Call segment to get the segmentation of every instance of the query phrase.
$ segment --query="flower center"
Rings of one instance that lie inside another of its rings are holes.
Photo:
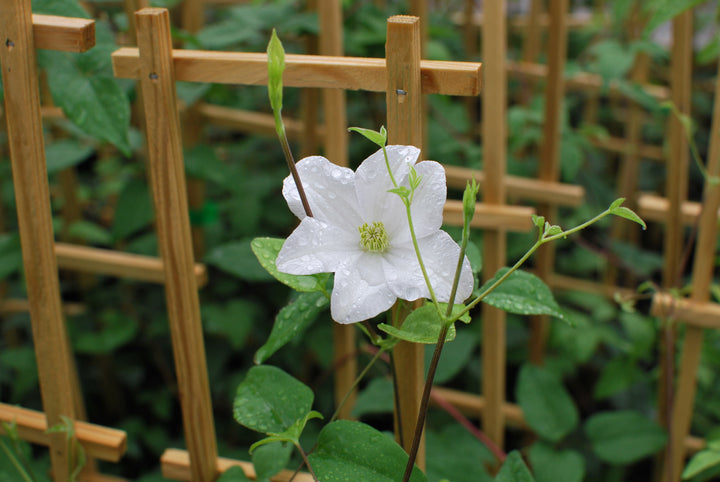
[[[371,224],[365,223],[358,228],[360,233],[360,245],[366,250],[375,253],[382,253],[388,248],[389,244],[388,234],[383,223],[381,222],[374,222]]]

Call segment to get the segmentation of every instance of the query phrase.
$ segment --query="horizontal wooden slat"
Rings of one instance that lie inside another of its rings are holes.
[[[508,197],[557,205],[575,207],[581,205],[584,199],[585,189],[580,186],[555,182],[544,181],[533,178],[527,178],[516,176],[505,176],[505,184]],[[474,177],[482,189],[485,179],[484,171],[461,167],[444,165],[448,187],[464,189],[467,181]]]
[[[604,283],[552,273],[547,281],[549,286],[554,290],[577,291],[596,294],[611,299],[617,294],[626,297],[634,295],[635,291],[631,289],[608,285]]]
[[[283,77],[284,85],[290,87],[338,88],[348,90],[385,91],[387,79],[385,59],[287,54],[285,60],[286,67]],[[267,85],[267,53],[222,52],[193,50],[173,50],[175,80],[246,85]],[[467,96],[476,96],[480,93],[481,75],[481,63],[464,62],[421,61],[422,93]],[[115,77],[136,79],[139,74],[139,56],[137,48],[121,48],[112,54]]]
[[[586,72],[581,72],[568,77],[565,81],[567,90],[583,90],[598,91],[604,87],[604,79],[599,75]],[[519,61],[507,61],[507,70],[509,75],[522,76],[537,79],[544,79],[547,75],[547,66],[543,64]],[[669,99],[669,88],[662,86],[650,84],[646,84],[641,86],[647,94],[659,100],[665,100]],[[611,93],[622,95],[616,84],[611,81],[609,88]]]
[[[75,431],[77,439],[84,448],[88,456],[102,460],[113,462],[118,462],[126,451],[127,437],[124,431],[100,426],[80,421],[75,421]],[[14,421],[17,427],[17,432],[22,439],[32,443],[48,446],[50,442],[50,437],[46,432],[48,428],[45,413],[1,403],[0,404],[0,421],[9,423]],[[0,433],[6,433],[0,425]]]
[[[571,14],[567,17],[566,22],[567,27],[571,29],[582,28],[595,21],[595,17],[591,15],[580,13],[575,14]],[[530,22],[530,17],[526,15],[514,16],[508,18],[508,27],[515,29],[523,29],[527,28]],[[458,25],[466,25],[466,16],[464,12],[458,12],[451,15],[452,21]],[[541,13],[537,20],[539,26],[543,28],[548,28],[550,17],[548,13]],[[482,27],[484,19],[484,15],[480,12],[475,12],[472,17],[472,24],[478,27]],[[609,20],[605,17],[604,21]]]
[[[276,135],[274,118],[272,114],[237,109],[205,103],[201,103],[198,107],[199,114],[209,123],[218,126],[246,133],[272,136]],[[289,138],[299,138],[303,133],[303,126],[297,119],[284,118],[284,123],[287,134]],[[323,135],[322,128],[319,128],[318,137]]]
[[[658,317],[669,318],[692,326],[701,328],[720,329],[720,304],[708,302],[700,302],[682,298],[677,298],[668,293],[654,293],[651,309],[651,315]]]
[[[494,205],[482,203],[477,203],[475,213],[471,223],[471,227],[481,229],[505,229],[510,231],[521,232],[529,231],[533,226],[531,216],[536,213],[533,208],[521,206],[499,205]],[[444,224],[452,226],[463,226],[463,210],[462,201],[456,200],[448,200],[445,205],[444,210]]]
[[[159,258],[71,244],[61,243],[55,243],[55,251],[59,268],[136,280],[157,283],[164,283],[165,278],[162,260]],[[205,265],[197,263],[195,267],[195,274],[199,287],[207,284],[207,273]]]
[[[658,161],[665,161],[665,155],[662,147],[648,144],[635,145],[622,138],[610,136],[601,138],[595,137],[590,139],[593,145],[611,152],[624,153],[632,153],[637,152],[641,158]]]
[[[161,458],[162,475],[167,478],[175,480],[187,481],[191,480],[191,475],[189,467],[189,457],[187,451],[176,449],[166,449]],[[217,458],[217,470],[222,473],[233,467],[239,466],[243,468],[246,476],[252,480],[256,480],[256,475],[252,463],[224,458]],[[313,480],[310,474],[302,472],[298,473],[293,479],[294,471],[284,470],[269,479],[273,482],[288,482],[292,480],[298,482],[310,482]]]
[[[0,313],[5,314],[12,314],[29,312],[29,301],[25,299],[2,299],[0,302]],[[63,303],[62,307],[64,315],[75,316],[79,314],[85,313],[86,309],[85,305],[78,303]]]
[[[35,48],[72,52],[84,52],[95,46],[95,21],[90,19],[74,18],[56,16],[32,14]]]
[[[647,221],[661,222],[665,222],[667,217],[670,205],[669,200],[660,196],[652,194],[642,194],[637,198],[638,208],[638,215]],[[686,201],[682,203],[681,208],[682,221],[684,225],[689,226],[693,225],[697,221],[702,209],[702,204],[695,202]]]

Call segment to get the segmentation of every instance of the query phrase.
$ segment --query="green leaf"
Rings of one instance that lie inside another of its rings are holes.
[[[534,482],[535,480],[527,467],[518,451],[512,451],[508,456],[502,466],[494,482]]]
[[[244,299],[235,299],[223,304],[209,304],[202,306],[202,317],[204,321],[204,329],[206,333],[221,336],[228,341],[234,349],[239,350],[243,347],[250,332],[262,315],[260,307],[257,303]]]
[[[529,451],[529,459],[535,475],[537,482],[555,482],[559,481],[568,482],[583,482],[585,475],[585,463],[583,458],[577,451],[571,450],[556,451],[552,446],[542,442],[538,442],[533,444]]]
[[[284,240],[280,238],[254,238],[251,244],[252,250],[257,259],[265,270],[276,279],[282,283],[298,291],[305,292],[313,292],[323,290],[330,275],[326,273],[311,275],[292,275],[280,272],[275,265],[275,261],[282,247]]]
[[[609,463],[622,465],[631,463],[655,453],[665,445],[667,437],[666,433],[657,423],[638,412],[632,411],[619,411],[602,413],[592,416],[586,423],[584,429],[591,443],[593,450],[599,458]]]
[[[630,209],[626,207],[621,206],[615,208],[610,211],[611,214],[633,221],[641,225],[644,231],[647,228],[646,224],[635,212]]]
[[[263,363],[279,349],[292,340],[298,337],[316,320],[319,313],[326,309],[329,304],[329,300],[324,294],[316,292],[300,293],[296,299],[282,309],[277,316],[268,340],[256,352],[254,358],[255,363]]]
[[[282,110],[283,88],[283,74],[285,67],[285,53],[281,42],[278,37],[274,28],[267,48],[268,60],[268,93],[271,106],[277,117]]]
[[[251,454],[255,449],[261,446],[278,442],[288,442],[296,446],[300,444],[299,439],[308,421],[317,418],[323,419],[322,415],[318,412],[313,410],[309,412],[303,417],[298,419],[285,431],[278,433],[273,433],[269,436],[253,444],[249,450]]]
[[[251,455],[252,461],[256,474],[256,479],[261,481],[268,480],[287,466],[294,446],[289,443],[278,442],[264,445],[256,448]]]
[[[545,222],[545,217],[543,216],[539,216],[535,214],[532,214],[531,217],[533,223],[537,228],[542,229],[544,228]]]
[[[518,269],[510,275],[505,281],[483,299],[485,303],[512,313],[527,315],[550,315],[565,320],[565,315],[560,308],[546,284],[538,277],[530,273]],[[494,278],[485,283],[480,290],[480,294],[488,289],[491,285],[505,274],[510,269],[506,267],[499,270]]]
[[[384,126],[382,126],[379,132],[374,130],[356,127],[352,127],[348,128],[348,131],[356,132],[362,135],[366,138],[380,147],[385,147],[387,142],[387,132]]]
[[[477,345],[477,335],[473,331],[465,329],[458,331],[457,336],[450,346],[447,346],[443,352],[439,362],[435,376],[434,383],[441,384],[450,380],[469,364],[475,348]],[[426,345],[425,350],[425,373],[427,373],[432,357],[434,346],[430,345]]]
[[[281,433],[287,430],[300,419],[304,418],[310,412],[314,397],[312,390],[301,382],[280,369],[272,366],[262,365],[251,368],[243,382],[238,386],[235,398],[233,411],[235,420],[242,425],[253,430],[264,433]]]
[[[416,343],[429,344],[433,344],[437,343],[444,322],[432,304],[426,304],[421,307],[411,312],[407,317],[400,328],[398,328],[382,323],[377,326],[380,330],[402,340]],[[450,341],[454,339],[456,333],[454,325],[451,325],[447,333],[445,341]]]
[[[18,271],[23,267],[23,261],[19,233],[9,233],[0,235],[0,281],[5,279]]]
[[[144,180],[136,179],[132,179],[125,185],[118,198],[115,210],[115,214],[111,232],[112,238],[116,241],[124,240],[146,227],[149,227],[153,220],[154,215],[153,210],[153,205],[147,184]]]
[[[241,279],[252,281],[267,281],[273,279],[258,262],[251,247],[252,240],[246,239],[239,241],[235,241],[225,244],[217,246],[205,256],[205,262]]]
[[[589,71],[599,74],[606,85],[612,80],[624,77],[633,65],[635,54],[627,45],[623,45],[617,39],[606,39],[592,45],[588,51],[593,60],[588,67]]]
[[[316,451],[309,456],[309,460],[319,480],[326,482],[356,482],[361,481],[384,482],[396,482],[402,479],[408,456],[392,438],[363,423],[352,421],[339,420],[325,426],[319,435]],[[427,477],[416,467],[411,474],[410,482],[427,481]]]
[[[94,148],[89,145],[85,145],[79,142],[75,139],[64,139],[45,146],[45,151],[47,166],[47,171],[49,175],[63,170],[69,167],[76,165],[90,157],[94,152]]]
[[[363,390],[359,393],[352,411],[352,417],[359,418],[368,414],[373,414],[392,413],[394,408],[393,399],[393,388],[391,379],[381,377],[371,379]]]
[[[714,450],[704,450],[695,454],[690,460],[686,466],[682,474],[682,479],[689,479],[699,474],[704,471],[717,466],[720,465],[720,451]]]
[[[48,82],[55,104],[61,107],[67,118],[88,135],[111,143],[126,155],[130,154],[129,136],[130,108],[127,96],[116,80],[97,71],[97,64],[88,65],[88,59],[83,60],[83,54],[74,55],[55,53],[43,57],[43,63],[49,72]]]
[[[516,395],[519,404],[523,411],[527,424],[543,438],[553,442],[557,442],[567,435],[578,425],[578,411],[572,399],[563,385],[556,376],[545,368],[529,364],[524,364],[520,371],[517,384]]]
[[[119,348],[133,340],[138,332],[138,326],[136,320],[117,311],[108,310],[101,313],[99,318],[102,324],[96,331],[83,330],[76,335],[75,348],[78,352],[89,354],[107,353]]]
[[[650,13],[650,17],[646,24],[642,34],[644,37],[649,35],[659,26],[685,11],[695,7],[706,0],[655,0],[651,2],[644,3],[645,14]]]
[[[252,479],[249,479],[245,474],[243,468],[238,466],[234,466],[224,472],[215,482],[251,482]]]
[[[595,385],[593,394],[594,398],[600,400],[608,398],[629,388],[642,378],[642,372],[638,369],[636,360],[629,358],[623,358],[619,357],[612,360],[606,364],[599,379]]]
[[[437,432],[429,427],[426,433],[427,444],[426,453],[431,454],[426,461],[427,466],[426,471],[428,478],[435,481],[449,480],[453,482],[490,482],[494,479],[487,472],[485,465],[492,466],[496,460],[490,451],[476,438],[460,425],[448,423],[443,425]]]
[[[85,241],[92,244],[101,245],[106,246],[112,244],[113,239],[109,231],[103,226],[99,225],[87,220],[78,220],[69,225],[68,230],[68,236]]]

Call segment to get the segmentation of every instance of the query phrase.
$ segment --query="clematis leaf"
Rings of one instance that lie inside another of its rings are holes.
[[[593,450],[598,457],[608,463],[622,465],[634,462],[655,453],[665,445],[667,438],[666,432],[657,423],[641,413],[633,411],[620,411],[600,413],[593,416],[585,423],[584,430],[590,441]]]
[[[265,344],[258,349],[254,358],[255,363],[263,363],[279,349],[290,341],[304,332],[317,317],[320,312],[327,308],[329,301],[324,294],[317,292],[311,293],[300,293],[296,299],[282,309],[278,314],[269,337]]]
[[[511,313],[527,315],[550,315],[565,320],[565,315],[555,300],[549,288],[539,277],[527,272],[518,270],[513,273],[493,291],[482,300],[490,305],[504,310]],[[478,292],[483,293],[510,269],[506,267],[499,270],[494,277],[483,285]]]
[[[351,127],[347,129],[350,131],[356,132],[362,135],[366,138],[380,147],[385,147],[387,140],[387,132],[383,125],[379,132],[374,130],[356,127]]]
[[[268,480],[287,466],[293,449],[294,448],[292,444],[279,442],[281,443],[275,443],[267,444],[257,448],[251,455],[253,466],[256,472],[256,480]]]
[[[611,209],[610,212],[611,214],[633,221],[641,225],[644,231],[647,228],[646,224],[635,212],[628,208],[623,206],[622,206]]]
[[[222,475],[215,482],[251,482],[252,479],[250,479],[246,476],[243,468],[238,466],[233,467],[222,473]]]
[[[331,274],[325,273],[310,275],[293,275],[280,272],[275,265],[275,261],[285,240],[278,238],[256,238],[251,242],[251,247],[253,252],[264,269],[268,271],[274,278],[297,291],[304,292],[313,292],[320,291],[324,289]]]
[[[261,446],[275,442],[289,442],[296,446],[300,444],[299,439],[308,421],[317,418],[321,419],[324,417],[319,412],[312,410],[305,415],[305,416],[298,419],[286,430],[280,433],[273,434],[253,444],[250,448],[251,454],[257,448]]]
[[[405,320],[400,328],[397,328],[383,323],[378,325],[379,329],[397,338],[410,342],[426,344],[434,344],[437,342],[443,322],[435,307],[431,304],[426,304],[410,313]],[[451,325],[447,333],[445,341],[452,341],[456,335],[455,325]]]
[[[356,481],[395,482],[402,479],[408,456],[392,438],[361,422],[342,420],[338,420],[325,426],[318,437],[317,449],[309,456],[309,460],[319,480],[326,482]],[[418,468],[414,468],[409,482],[427,482],[427,478]]]
[[[535,480],[527,467],[518,451],[513,451],[508,456],[502,466],[495,480],[497,482],[535,482]]]
[[[251,368],[243,381],[238,387],[234,401],[233,410],[235,420],[240,424],[252,430],[268,434],[278,434],[283,433],[301,420],[306,418],[310,412],[314,398],[312,390],[301,382],[277,367],[262,365]]]

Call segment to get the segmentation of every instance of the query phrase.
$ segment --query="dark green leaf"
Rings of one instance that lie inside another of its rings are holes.
[[[215,482],[249,482],[252,480],[247,477],[242,467],[236,466],[225,471]]]
[[[629,388],[642,378],[642,372],[637,368],[636,361],[630,358],[622,358],[618,357],[606,364],[599,379],[595,385],[593,395],[596,399],[601,400],[610,397]]]
[[[154,217],[153,206],[147,184],[144,180],[136,179],[132,179],[125,185],[118,198],[115,210],[115,214],[112,229],[112,236],[115,241],[125,240],[143,228],[150,226]]]
[[[373,378],[363,390],[359,392],[357,399],[352,411],[352,416],[359,418],[365,415],[370,414],[391,413],[393,410],[393,388],[391,380],[381,377],[377,378]]]
[[[72,223],[68,228],[68,236],[93,244],[102,245],[106,246],[112,244],[113,239],[108,229],[104,227],[87,220],[79,220]]]
[[[89,157],[93,154],[94,150],[92,146],[82,144],[74,139],[64,139],[45,146],[45,152],[47,164],[47,171],[49,175],[63,170],[69,167],[76,165]]]
[[[136,320],[123,314],[119,311],[106,311],[101,314],[100,319],[102,326],[95,331],[86,330],[79,332],[76,338],[75,345],[76,351],[83,353],[105,353],[110,352],[130,342],[136,335],[138,331],[138,326]]]
[[[563,385],[554,374],[544,368],[530,364],[525,364],[521,369],[518,379],[516,391],[517,400],[523,411],[527,424],[543,438],[553,442],[557,442],[568,434],[578,425],[578,411],[572,399]]]
[[[311,292],[323,290],[325,286],[330,274],[324,273],[313,275],[292,275],[280,272],[276,267],[275,262],[284,242],[282,238],[255,238],[251,244],[252,250],[257,259],[265,270],[277,280],[298,291],[305,292]]]
[[[9,233],[0,235],[0,281],[19,271],[23,265],[22,254],[19,236],[17,233]]]
[[[535,482],[535,480],[527,467],[518,451],[512,451],[508,456],[502,466],[494,482]]]
[[[329,300],[324,294],[317,292],[301,293],[278,313],[270,335],[266,343],[257,350],[254,359],[255,363],[263,363],[279,349],[290,341],[299,336],[316,320],[319,313],[326,309],[329,304]]]
[[[251,247],[252,240],[246,239],[240,241],[236,241],[221,245],[216,247],[205,256],[205,262],[241,279],[252,281],[267,281],[273,279],[258,262]]]
[[[535,475],[537,482],[582,482],[585,477],[585,463],[583,457],[577,452],[573,450],[569,450],[557,451],[549,445],[542,442],[538,442],[533,444],[529,451],[529,459]]]
[[[683,12],[696,6],[706,0],[655,0],[651,2],[644,3],[645,11],[651,15],[645,26],[643,32],[643,36],[647,36],[662,24],[672,19]]]
[[[258,481],[268,480],[273,476],[285,468],[290,459],[290,456],[294,447],[289,443],[276,442],[258,447],[251,454],[253,465],[256,473],[256,477]]]
[[[242,348],[248,335],[252,330],[255,325],[255,321],[259,319],[261,312],[259,305],[250,301],[243,299],[234,299],[223,305],[219,304],[209,304],[202,309],[205,332],[211,334],[220,335],[229,341],[232,347],[238,350]]]
[[[426,450],[429,455],[426,461],[427,467],[426,471],[429,479],[437,481],[448,480],[455,482],[489,482],[493,480],[485,468],[485,464],[491,466],[495,461],[494,457],[485,446],[464,428],[457,424],[444,424],[442,428],[436,432],[429,428],[426,434],[427,442]]]
[[[630,411],[620,411],[596,414],[587,421],[584,428],[594,451],[600,459],[612,464],[622,465],[631,463],[655,453],[665,445],[667,437],[666,433],[657,423],[638,412]]]
[[[340,420],[329,424],[323,428],[318,439],[317,450],[308,457],[319,480],[326,482],[356,482],[361,481],[384,482],[396,482],[402,479],[408,456],[393,439],[369,426],[359,422]],[[427,481],[426,477],[419,469],[415,468],[410,479],[411,482]]]
[[[492,306],[502,309],[511,313],[527,315],[535,314],[539,315],[543,314],[554,316],[561,319],[565,317],[547,285],[538,277],[530,273],[518,269],[510,275],[506,280],[482,300]],[[485,283],[480,290],[481,294],[510,269],[506,267],[499,270],[494,278]]]
[[[314,396],[311,389],[293,377],[278,368],[272,366],[262,365],[250,369],[245,379],[238,387],[234,401],[234,407],[233,411],[235,420],[242,425],[253,430],[264,433],[281,433],[288,429],[298,420],[305,417],[310,410],[313,402]]]
[[[407,317],[400,328],[398,328],[382,323],[377,326],[380,330],[402,340],[416,343],[431,344],[437,343],[441,330],[443,324],[443,320],[438,313],[434,305],[430,304],[426,304],[421,307],[411,312]],[[456,333],[454,325],[450,325],[445,340],[450,341],[454,339]]]
[[[461,329],[452,343],[445,346],[440,359],[435,376],[434,383],[439,384],[447,382],[460,372],[469,362],[477,343],[477,334],[467,329]],[[432,357],[434,346],[428,344],[425,348],[425,373],[427,373]]]

